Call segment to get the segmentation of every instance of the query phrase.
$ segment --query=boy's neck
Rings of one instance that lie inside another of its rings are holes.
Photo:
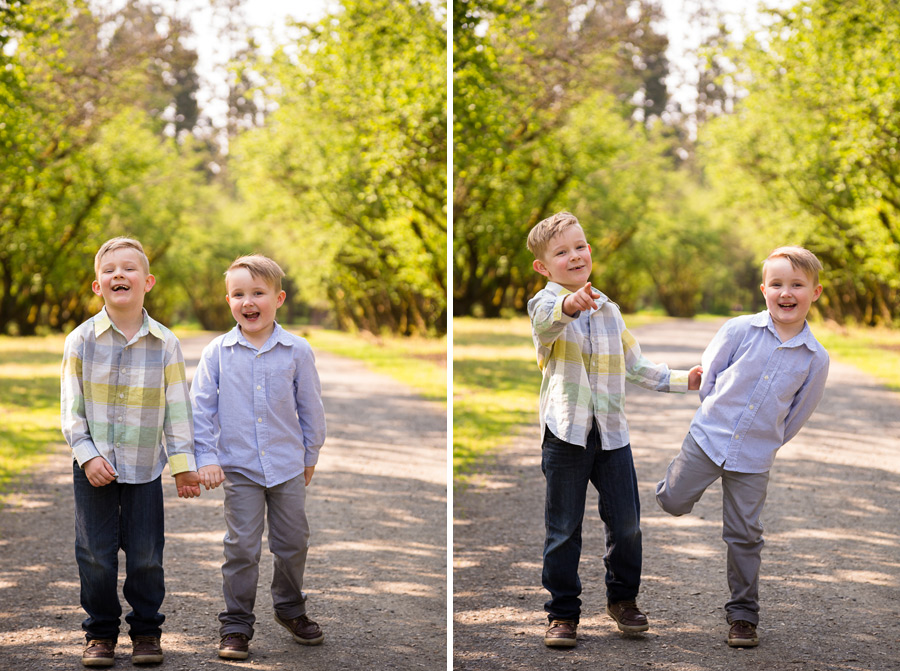
[[[805,318],[799,325],[781,325],[773,320],[774,327],[782,342],[785,343],[800,334],[803,330],[806,324]]]
[[[121,331],[129,342],[141,328],[143,324],[144,315],[142,305],[136,310],[128,310],[124,311],[112,309],[107,304],[106,308],[107,314],[111,322]]]
[[[239,327],[244,338],[250,343],[258,349],[262,348],[274,331],[275,323],[273,322],[265,329],[251,333],[248,333]]]

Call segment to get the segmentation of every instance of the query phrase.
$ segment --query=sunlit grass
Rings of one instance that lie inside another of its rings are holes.
[[[319,349],[358,360],[369,369],[392,378],[410,387],[427,399],[447,403],[447,338],[407,338],[356,334],[324,329],[299,327],[293,330],[306,338],[314,349]]]
[[[5,491],[13,479],[29,473],[47,456],[52,445],[62,443],[59,420],[59,375],[64,336],[24,338],[0,337],[0,492]]]
[[[508,319],[455,318],[453,324],[453,461],[455,478],[462,478],[492,450],[513,439],[525,426],[537,424],[538,395],[541,383],[541,373],[537,366],[529,319],[525,316]],[[665,318],[652,314],[627,316],[626,321],[629,328],[660,321]]]
[[[454,476],[457,481],[462,480],[495,449],[512,440],[525,427],[538,424],[537,411],[541,375],[537,367],[528,318],[491,320],[460,318],[454,320],[453,372],[454,376],[453,443]],[[891,389],[900,390],[900,331],[827,327],[822,324],[813,324],[813,332],[835,360],[852,365],[873,376]],[[629,329],[667,319],[658,313],[624,316]]]
[[[828,351],[833,360],[852,365],[874,377],[891,390],[900,391],[900,331],[853,327],[846,328],[818,323],[812,325],[814,335]]]

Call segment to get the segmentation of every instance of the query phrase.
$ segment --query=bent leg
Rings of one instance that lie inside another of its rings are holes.
[[[723,469],[715,464],[703,451],[689,432],[685,438],[679,453],[669,466],[665,478],[656,486],[656,499],[659,506],[666,512],[676,517],[689,513],[708,487],[723,474]]]

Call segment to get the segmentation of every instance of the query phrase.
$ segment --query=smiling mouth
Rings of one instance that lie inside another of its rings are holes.
[[[259,318],[260,314],[259,312],[252,312],[248,313],[243,313],[243,316],[249,321],[253,321]]]
[[[117,284],[112,286],[112,291],[115,292],[129,291],[130,287],[126,285],[122,284]]]
[[[792,309],[796,307],[796,303],[787,304],[783,303],[779,303],[778,306],[782,309]]]

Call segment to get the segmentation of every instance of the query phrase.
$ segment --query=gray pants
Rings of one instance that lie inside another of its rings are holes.
[[[769,473],[740,473],[729,471],[713,463],[688,433],[679,453],[669,466],[664,480],[657,484],[656,499],[661,508],[668,513],[677,516],[689,513],[710,484],[721,477],[723,490],[723,539],[727,546],[727,575],[731,596],[725,607],[727,621],[744,620],[758,625],[759,615],[758,589],[761,552],[764,542],[762,536],[763,528],[760,518],[766,498]]]
[[[274,573],[271,589],[275,613],[282,619],[291,619],[306,613],[306,595],[302,592],[303,580],[309,540],[309,528],[305,512],[305,480],[302,474],[282,484],[269,488],[260,485],[238,473],[227,472],[225,484],[225,516],[227,531],[224,541],[225,562],[222,567],[225,610],[219,614],[220,634],[239,633],[252,637],[255,618],[253,611],[256,597],[264,520],[268,518],[268,545],[274,556]]]

